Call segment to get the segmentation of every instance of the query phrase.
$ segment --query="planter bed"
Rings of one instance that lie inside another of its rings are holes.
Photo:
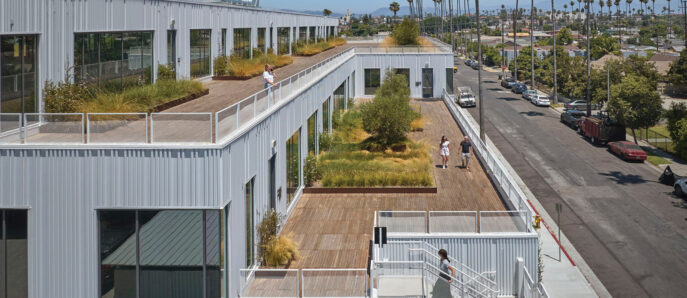
[[[251,76],[236,76],[228,75],[214,76],[213,75],[212,80],[222,81],[227,80],[236,80],[243,81],[251,79],[262,75],[262,73],[259,73]],[[294,62],[293,61],[286,64],[279,66],[275,66],[274,68],[275,70],[292,64]]]
[[[437,194],[437,187],[412,187],[398,186],[396,187],[306,187],[303,192],[313,194],[358,194],[363,193],[386,194],[400,194],[404,193],[409,194]]]

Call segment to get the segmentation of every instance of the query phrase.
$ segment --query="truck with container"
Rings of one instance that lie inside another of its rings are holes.
[[[614,120],[604,113],[599,113],[599,114],[584,118],[579,128],[581,133],[595,145],[604,145],[609,142],[622,141],[626,141],[626,131],[625,126]]]

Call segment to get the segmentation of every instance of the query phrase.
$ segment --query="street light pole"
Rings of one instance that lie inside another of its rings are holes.
[[[590,60],[590,23],[589,19],[590,15],[589,11],[590,5],[590,0],[585,0],[586,4],[585,12],[586,14],[585,22],[586,24],[587,46],[586,56],[587,70],[586,94],[587,108],[587,117],[591,117],[591,94],[590,77],[591,73]]]
[[[501,33],[502,41],[501,45],[502,51],[501,55],[502,57],[502,62],[501,66],[502,70],[502,79],[505,79],[505,25],[504,27],[505,21],[506,16],[507,18],[507,13],[502,4],[502,8],[501,15],[502,13],[501,22]]]
[[[554,0],[551,0],[552,10],[551,15],[552,13],[553,33],[553,61],[554,69],[553,73],[554,81],[553,96],[553,100],[554,104],[558,104],[557,89],[557,60],[556,37],[556,14],[554,4]]]
[[[534,32],[534,0],[531,0],[530,21],[530,39],[531,61],[531,86],[532,90],[535,90],[535,64],[534,57],[535,59],[534,51],[535,53],[534,44],[534,40],[533,36]]]
[[[480,139],[486,144],[485,130],[484,123],[484,113],[483,115],[484,107],[484,103],[482,93],[482,59],[481,36],[480,16],[479,5],[479,0],[475,0],[475,4],[477,23],[477,33],[478,55],[477,59],[478,61],[478,91],[479,111]]]

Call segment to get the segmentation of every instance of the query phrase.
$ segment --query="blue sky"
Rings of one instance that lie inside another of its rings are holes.
[[[260,6],[267,8],[320,11],[326,8],[338,13],[344,13],[348,8],[353,13],[368,13],[382,7],[386,7],[394,0],[260,0]],[[482,0],[479,5],[485,9],[493,9],[499,7],[501,3],[506,3],[507,6],[515,6],[515,0]],[[656,0],[656,12],[660,12],[662,7],[667,5],[666,0]],[[672,0],[671,5],[673,10],[677,9],[680,0]],[[565,3],[569,3],[571,0],[555,0],[557,6],[561,6]],[[535,7],[539,3],[547,3],[545,7],[550,7],[550,1],[535,0]],[[432,1],[430,0],[423,0],[424,7],[432,7]],[[529,7],[529,0],[520,0],[520,6]],[[403,6],[407,5],[407,0],[395,0]],[[639,7],[639,0],[633,0],[633,7]],[[594,7],[595,12],[599,7],[595,0]],[[622,9],[626,0],[623,0]],[[474,4],[474,0],[470,1]]]

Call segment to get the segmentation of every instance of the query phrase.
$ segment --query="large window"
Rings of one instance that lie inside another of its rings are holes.
[[[365,95],[374,95],[378,87],[379,88],[380,87],[380,83],[381,77],[380,69],[366,69],[364,70],[365,80],[364,78],[365,84]]]
[[[454,94],[453,74],[453,69],[451,68],[446,68],[446,91],[450,94]]]
[[[36,91],[38,67],[37,36],[0,36],[0,64],[1,68],[0,75],[0,113],[30,113],[38,111],[38,106],[36,102]]]
[[[246,221],[246,267],[252,267],[255,263],[255,254],[254,215],[254,186],[255,180],[253,177],[245,186],[245,199]]]
[[[410,69],[406,68],[398,68],[394,70],[394,73],[397,74],[403,75],[406,79],[408,83],[409,88],[410,86]]]
[[[27,234],[27,210],[0,210],[0,297],[15,298],[28,297],[28,257]]]
[[[221,296],[221,278],[220,269],[223,263],[221,251],[224,238],[223,233],[225,229],[224,212],[219,210],[162,210],[128,211],[98,211],[100,234],[99,245],[100,249],[101,273],[100,293],[102,297],[137,297],[137,293],[142,297],[168,297],[175,298],[198,297],[214,298]]]
[[[291,138],[288,139],[286,143],[286,167],[287,189],[287,205],[290,205],[300,185],[300,176],[300,129],[294,133]]]
[[[307,33],[308,27],[299,27],[299,34],[298,41],[305,42],[303,43],[307,42]]]
[[[277,30],[277,42],[278,54],[282,55],[283,54],[289,54],[290,34],[290,28],[288,27],[279,27]]]
[[[308,137],[308,150],[309,154],[317,154],[317,119],[317,113],[313,113],[308,119],[307,123]]]
[[[330,26],[329,29],[329,36],[331,37],[335,37],[335,28],[334,26]]]
[[[323,116],[322,119],[323,130],[324,134],[329,132],[330,122],[330,111],[329,107],[330,103],[330,97],[329,97],[323,102],[322,107],[322,112]]]
[[[317,27],[309,27],[310,34],[309,35],[309,41],[313,42],[317,40],[317,35],[316,31]]]
[[[210,42],[211,30],[206,30],[190,30],[190,69],[191,77],[201,77],[210,75],[210,63],[211,55]]]
[[[220,55],[227,55],[227,29],[224,29],[224,27],[221,31],[221,44]]]
[[[354,71],[353,70],[350,81],[350,86],[349,97],[351,98],[355,98],[356,90],[355,91],[356,81],[356,72]]]
[[[234,43],[233,54],[245,58],[249,58],[251,53],[251,43],[250,45],[251,38],[250,33],[251,35],[251,28],[240,28],[238,29],[234,29],[234,35],[233,39]]]
[[[266,28],[258,28],[257,33],[257,47],[262,51],[264,51],[266,48]]]
[[[167,59],[168,65],[171,69],[176,75],[176,62],[177,58],[176,51],[176,31],[174,30],[168,30],[167,33]]]
[[[346,99],[345,94],[345,81],[334,91],[333,98],[332,125],[333,129],[337,128],[340,121],[341,115],[343,114],[345,107],[345,103]]]
[[[95,85],[106,90],[119,90],[142,83],[150,83],[152,79],[153,51],[153,32],[105,32],[103,33],[75,33],[74,55],[75,77],[77,81]]]

